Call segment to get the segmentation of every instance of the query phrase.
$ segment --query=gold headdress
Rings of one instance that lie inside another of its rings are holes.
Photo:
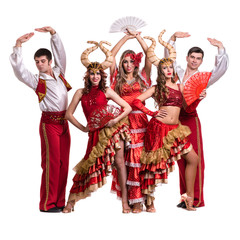
[[[160,61],[161,66],[163,64],[167,65],[171,65],[173,62],[174,61],[170,58],[162,58]]]
[[[88,65],[87,69],[88,69],[92,70],[94,74],[98,71],[101,70],[103,70],[103,68],[101,64],[97,62],[92,62]]]
[[[102,41],[99,43],[95,41],[89,41],[86,43],[95,44],[95,46],[86,49],[81,55],[81,61],[84,66],[89,69],[89,67],[92,71],[96,72],[98,70],[102,69],[104,70],[111,66],[111,65],[113,62],[113,57],[111,51],[110,51],[102,45],[105,43],[111,46],[111,44],[106,41]],[[100,64],[96,62],[90,62],[88,58],[88,56],[91,52],[95,51],[98,47],[105,53],[106,57],[105,61]]]
[[[173,46],[168,43],[167,43],[162,40],[162,36],[165,32],[167,30],[163,30],[159,35],[158,40],[160,44],[161,44],[169,50],[169,57],[167,58],[159,59],[156,55],[154,51],[154,50],[156,46],[156,42],[154,38],[148,36],[143,38],[145,38],[148,39],[152,41],[152,45],[148,48],[147,53],[147,57],[150,61],[150,62],[156,66],[158,66],[160,62],[160,64],[172,64],[176,59],[176,52]]]

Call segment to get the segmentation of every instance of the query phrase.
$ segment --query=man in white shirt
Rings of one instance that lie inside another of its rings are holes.
[[[204,174],[205,162],[204,164],[203,146],[201,128],[201,124],[196,110],[190,113],[186,113],[182,108],[180,116],[180,120],[183,125],[187,125],[191,129],[192,133],[189,137],[189,139],[192,144],[194,149],[199,156],[200,160],[197,171],[194,189],[194,206],[199,207],[205,206],[203,194]],[[199,72],[198,68],[199,68],[203,61],[204,53],[202,49],[198,47],[194,47],[189,50],[186,58],[187,64],[186,70],[182,69],[175,61],[174,65],[174,69],[178,76],[180,82],[184,84],[195,74]],[[215,66],[211,72],[211,76],[208,83],[207,88],[216,82],[226,71],[228,67],[228,57],[222,43],[216,39],[208,38],[209,43],[218,48],[218,54],[216,57]],[[180,181],[180,193],[182,194],[186,192],[185,177],[185,163],[184,158],[178,161]],[[169,43],[175,47],[175,42],[177,38],[183,38],[191,36],[185,32],[175,32],[171,37]],[[185,208],[185,203],[183,202],[177,205],[181,207]],[[165,49],[165,57],[169,56],[167,49]],[[197,100],[195,103],[196,107],[200,100]],[[206,93],[204,90],[203,95],[202,96]]]
[[[50,27],[36,28],[35,30],[39,32],[49,32],[51,35],[51,46],[54,58],[55,64],[53,68],[51,67],[52,61],[52,53],[47,49],[41,48],[35,53],[34,58],[39,73],[34,75],[24,67],[22,52],[22,44],[28,41],[34,34],[33,32],[24,35],[17,39],[10,58],[11,63],[16,77],[21,81],[34,90],[38,96],[39,104],[42,114],[40,124],[41,154],[42,158],[41,165],[43,171],[40,192],[40,203],[39,207],[41,212],[60,212],[65,205],[65,193],[67,180],[69,160],[70,142],[70,135],[68,123],[64,118],[68,103],[67,91],[71,89],[71,87],[67,82],[64,77],[66,66],[66,57],[64,48],[60,38],[54,29]]]

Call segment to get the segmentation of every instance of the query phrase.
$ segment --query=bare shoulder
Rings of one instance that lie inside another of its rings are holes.
[[[157,85],[154,85],[148,89],[147,90],[148,92],[153,93],[155,92],[156,86]]]
[[[111,96],[116,94],[116,92],[112,89],[109,87],[106,88],[106,94],[105,92],[106,96]]]
[[[82,88],[77,90],[76,91],[73,98],[77,99],[75,100],[80,100],[83,94],[83,89]]]
[[[83,90],[83,88],[79,88],[81,89],[77,89],[75,93],[76,94],[82,94]]]

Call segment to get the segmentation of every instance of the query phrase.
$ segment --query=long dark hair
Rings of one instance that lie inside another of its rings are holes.
[[[158,108],[162,106],[165,101],[167,100],[168,94],[169,93],[168,89],[166,85],[166,79],[164,73],[162,69],[162,67],[164,64],[165,63],[161,63],[161,60],[159,64],[157,69],[158,71],[158,75],[156,80],[157,84],[155,88],[155,91],[153,95],[153,99],[155,100],[155,104]],[[171,79],[171,80],[174,84],[175,80],[175,71],[173,71],[173,75]],[[174,61],[167,59],[168,62],[171,62],[172,65]]]
[[[94,67],[94,69],[98,69],[100,73],[101,77],[101,79],[98,86],[99,86],[99,89],[105,93],[106,91],[106,83],[107,75],[104,71],[99,62],[92,62],[88,67],[86,72],[84,78],[83,77],[84,83],[83,94],[86,94],[90,92],[92,85],[91,81],[90,80],[90,72],[92,68],[93,65]]]

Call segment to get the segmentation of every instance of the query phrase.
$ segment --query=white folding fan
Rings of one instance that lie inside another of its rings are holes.
[[[127,30],[125,29],[129,29],[131,31],[136,31],[138,29],[143,27],[147,25],[143,20],[136,17],[130,16],[126,16],[128,17],[124,17],[117,20],[111,25],[109,33],[122,32],[126,32]]]

